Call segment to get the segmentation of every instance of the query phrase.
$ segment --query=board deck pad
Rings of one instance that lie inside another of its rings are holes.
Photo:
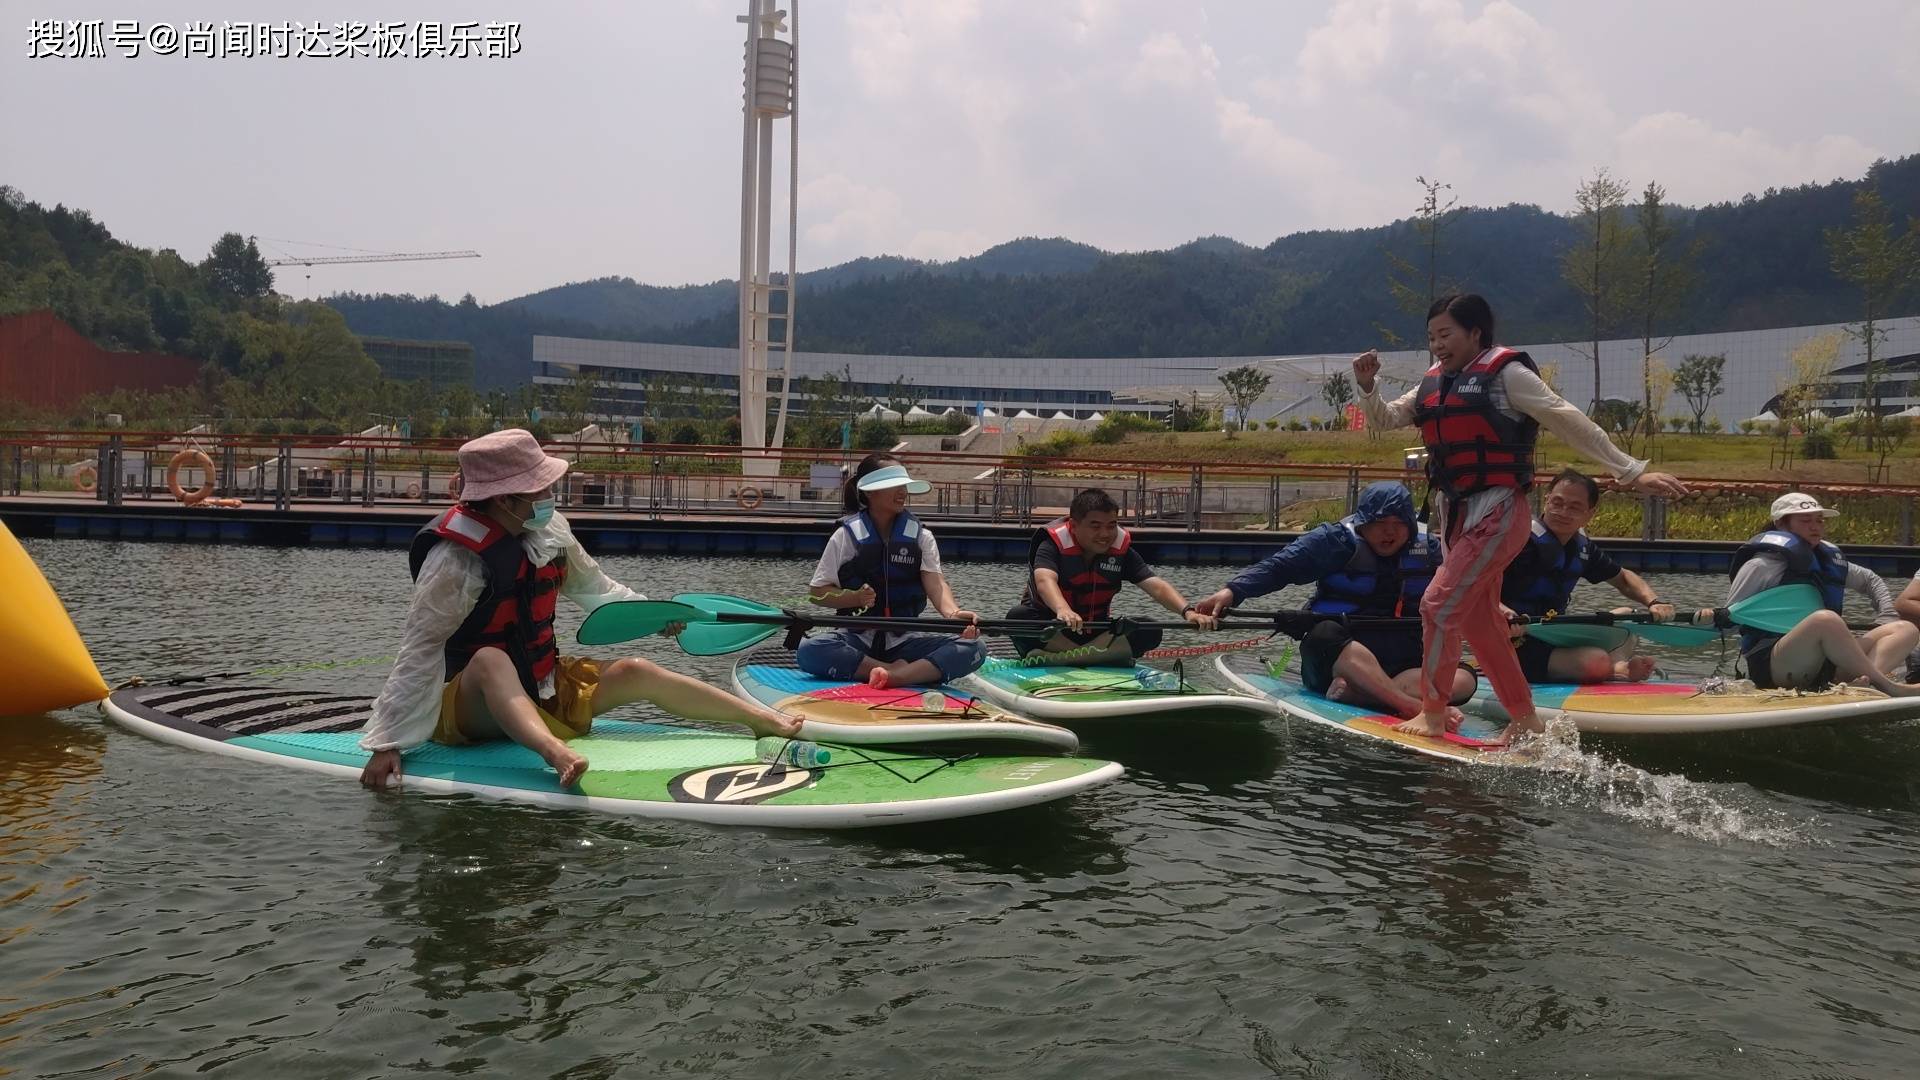
[[[1643,683],[1613,682],[1589,685],[1539,684],[1532,689],[1537,707],[1562,709],[1580,731],[1610,734],[1688,734],[1816,724],[1892,722],[1920,717],[1920,698],[1893,698],[1867,688],[1838,687],[1816,692],[1732,689],[1717,691],[1709,684],[1651,680]],[[1484,686],[1470,707],[1499,719],[1506,714]]]
[[[464,746],[422,745],[404,755],[404,784],[435,792],[466,792],[519,801],[723,823],[850,827],[958,817],[1050,801],[1116,778],[1121,768],[1109,762],[1063,757],[995,757],[963,752],[902,751],[876,747],[832,747],[833,762],[811,770],[758,762],[752,735],[600,718],[587,736],[569,742],[591,765],[575,789],[561,789],[556,774],[532,751],[506,740]],[[356,776],[371,756],[357,744],[370,715],[373,698],[252,686],[146,687],[115,692],[104,706],[114,722],[163,741],[256,761]]]
[[[1221,691],[1195,682],[1192,662],[1183,660],[1166,669],[1146,664],[1093,666],[1023,664],[1012,642],[998,637],[988,642],[989,661],[960,683],[1018,713],[1061,723],[1129,718],[1178,719],[1201,713],[1257,719],[1272,715],[1270,708],[1254,697]]]
[[[887,745],[933,741],[1003,741],[1070,752],[1078,747],[1078,737],[1064,728],[1015,715],[961,686],[951,685],[875,689],[864,683],[817,678],[798,669],[792,650],[772,644],[744,655],[734,666],[734,691],[746,698],[801,719],[805,737],[865,745]]]
[[[1352,735],[1394,745],[1421,754],[1481,764],[1520,765],[1533,764],[1532,755],[1495,746],[1481,746],[1394,730],[1402,718],[1331,700],[1307,690],[1298,679],[1269,670],[1274,657],[1260,652],[1228,654],[1217,658],[1216,665],[1224,677],[1251,693],[1262,695],[1289,716]],[[1457,731],[1461,737],[1479,742],[1497,740],[1503,736],[1506,724],[1469,713]]]

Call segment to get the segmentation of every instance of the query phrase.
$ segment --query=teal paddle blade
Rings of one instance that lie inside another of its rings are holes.
[[[1769,589],[1730,606],[1727,612],[1735,623],[1772,633],[1785,635],[1808,616],[1824,607],[1818,588],[1807,584],[1794,584]]]
[[[1589,624],[1563,624],[1551,622],[1527,625],[1528,636],[1560,648],[1589,646],[1611,651],[1625,644],[1631,638],[1631,632],[1624,627]]]
[[[616,601],[605,604],[590,613],[577,632],[578,643],[590,646],[616,644],[652,635],[675,622],[692,624],[704,620],[711,621],[712,615],[695,607],[677,602],[644,600],[640,601]]]
[[[785,630],[782,624],[740,623],[709,621],[689,625],[676,640],[682,650],[691,655],[723,655],[749,647]],[[681,593],[674,596],[675,601],[711,614],[726,613],[761,615],[785,618],[785,613],[781,609],[732,595],[712,593]]]
[[[1680,647],[1695,647],[1711,643],[1719,639],[1722,632],[1712,628],[1666,623],[1637,622],[1622,625],[1635,635],[1651,642]]]
[[[708,656],[721,655],[738,651],[785,632],[787,628],[781,625],[726,623],[701,623],[689,625],[676,640],[682,651],[690,655]]]

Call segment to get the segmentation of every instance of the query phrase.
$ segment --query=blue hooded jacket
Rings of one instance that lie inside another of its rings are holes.
[[[1393,614],[1392,607],[1401,605],[1396,598],[1410,596],[1416,601],[1441,559],[1438,539],[1423,532],[1416,521],[1413,497],[1403,484],[1391,480],[1372,483],[1360,493],[1355,513],[1341,521],[1324,524],[1302,535],[1289,545],[1239,574],[1228,583],[1236,605],[1290,585],[1315,584],[1320,586],[1310,607],[1332,613]],[[1382,561],[1356,534],[1360,526],[1386,518],[1398,518],[1408,525],[1410,540],[1399,554],[1398,566],[1385,566],[1390,576],[1402,577],[1399,588],[1374,597]]]

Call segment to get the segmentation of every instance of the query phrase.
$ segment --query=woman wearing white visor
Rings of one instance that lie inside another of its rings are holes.
[[[1753,682],[1761,688],[1815,689],[1839,680],[1864,682],[1890,695],[1920,695],[1920,686],[1892,681],[1887,672],[1898,670],[1920,638],[1920,630],[1899,617],[1889,588],[1877,574],[1847,562],[1838,547],[1824,539],[1826,519],[1839,515],[1804,493],[1787,493],[1772,503],[1770,528],[1753,537],[1735,552],[1730,569],[1729,606],[1777,586],[1806,583],[1819,589],[1823,605],[1783,635],[1743,626],[1739,646]],[[1851,589],[1872,602],[1879,625],[1859,639],[1852,635],[1842,615],[1845,593]]]
[[[930,602],[942,618],[975,622],[975,613],[959,607],[941,570],[939,550],[931,532],[906,508],[910,495],[930,491],[929,484],[913,479],[893,456],[875,453],[862,460],[843,488],[843,516],[829,541],[809,584],[813,602],[831,608],[890,618],[917,618]],[[842,629],[818,632],[802,641],[797,651],[797,665],[811,676],[841,680],[863,680],[877,688],[951,681],[975,671],[985,659],[985,647],[971,626],[959,635]]]

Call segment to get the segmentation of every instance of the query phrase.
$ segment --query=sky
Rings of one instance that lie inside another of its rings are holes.
[[[1156,250],[1215,233],[1260,246],[1292,231],[1382,225],[1417,208],[1420,175],[1446,182],[1464,206],[1526,202],[1565,212],[1581,179],[1604,166],[1637,188],[1653,179],[1686,205],[1860,174],[1874,159],[1920,152],[1920,5],[1906,0],[1255,0],[806,0],[799,6],[801,271],[869,254],[955,259],[1022,235],[1063,236],[1110,250]],[[541,5],[167,0],[0,0],[0,100],[11,129],[0,145],[0,178],[37,202],[86,208],[123,240],[199,259],[223,231],[256,235],[268,256],[473,249],[481,259],[280,270],[280,291],[303,298],[348,290],[501,300],[607,274],[668,286],[734,277],[739,253],[742,0],[548,0]],[[373,22],[403,12],[410,23],[517,22],[517,53],[507,58],[155,56],[151,44],[194,22]],[[105,58],[32,57],[36,20],[102,21]],[[776,269],[785,262],[785,180],[777,183]],[[112,37],[114,21],[138,18],[138,32]],[[147,40],[135,58],[120,43]]]

